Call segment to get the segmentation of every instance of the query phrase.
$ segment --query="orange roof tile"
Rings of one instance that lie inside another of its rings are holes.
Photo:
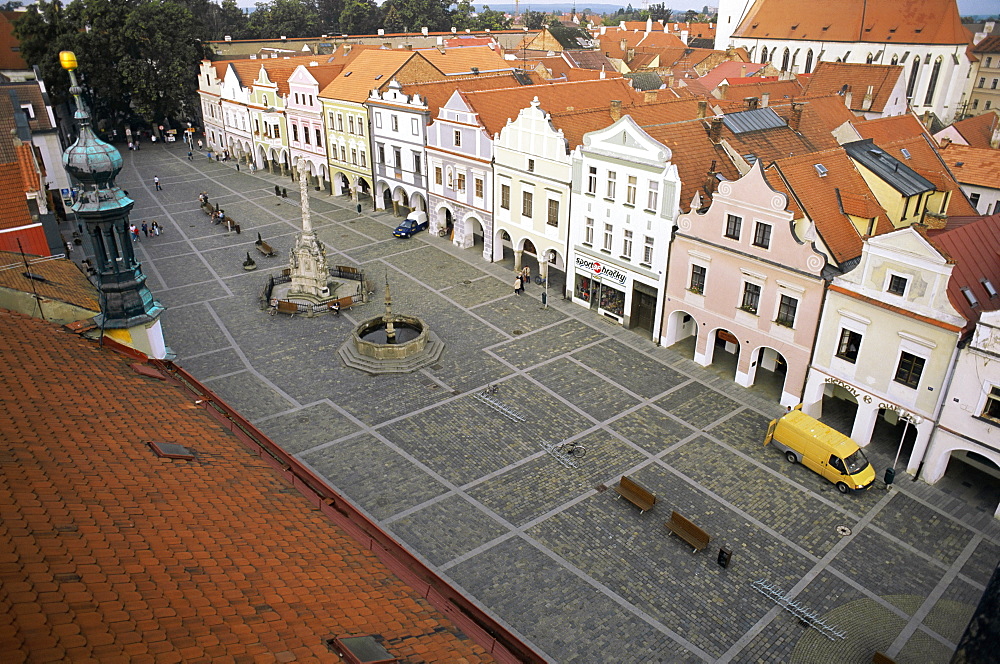
[[[270,80],[276,84],[278,93],[285,96],[289,92],[288,79],[298,66],[313,63],[319,63],[316,68],[329,64],[333,64],[333,56],[322,56],[308,55],[285,58],[277,58],[247,59],[227,61],[227,64],[231,65],[244,87],[251,87],[259,77],[261,68],[266,71]]]
[[[642,96],[633,89],[625,78],[558,83],[501,90],[462,93],[464,100],[477,112],[480,122],[491,136],[499,132],[505,125],[508,119],[515,119],[521,109],[526,108],[536,96],[539,100],[541,108],[550,113],[599,107],[610,109],[611,100],[619,100],[624,104],[641,102]]]
[[[477,68],[482,73],[487,73],[510,70],[514,67],[513,63],[504,59],[498,52],[488,46],[471,46],[462,48],[428,49],[418,49],[418,52],[440,71],[447,75],[463,74],[472,72],[473,68]]]
[[[33,224],[27,203],[20,164],[16,162],[0,164],[0,230],[11,229]]]
[[[478,664],[495,660],[375,556],[325,516],[334,509],[315,505],[297,492],[264,460],[255,455],[186,388],[136,370],[131,359],[50,324],[0,309],[0,334],[7,352],[0,353],[0,496],[4,625],[1,636],[6,660],[125,661],[339,661],[325,641],[336,635],[376,635],[400,661]],[[150,448],[149,441],[177,444],[195,453],[192,460],[161,458]]]
[[[66,303],[91,312],[87,319],[100,313],[97,290],[75,262],[65,259],[55,259],[39,260],[39,256],[26,256],[29,266],[27,270],[44,278],[44,281],[28,278],[24,276],[26,270],[22,256],[18,253],[0,251],[0,287],[26,293],[37,293],[43,300],[52,300]]]
[[[426,59],[416,51],[379,49],[364,51],[355,58],[347,68],[318,94],[320,98],[339,100],[361,103],[367,100],[372,90],[388,83],[398,71],[415,58]]]
[[[982,312],[1000,309],[1000,298],[990,296],[981,280],[985,278],[996,287],[1000,280],[1000,214],[993,214],[942,232],[928,232],[931,241],[945,250],[955,264],[948,285],[949,301],[969,321],[963,329],[963,335],[971,334]],[[979,305],[974,308],[962,292],[962,288],[968,289],[978,301]]]
[[[756,80],[752,78],[742,78],[730,79],[728,85],[723,85],[716,88],[722,99],[729,101],[742,100],[748,97],[756,97],[761,100],[766,93],[773,100],[798,98],[803,95],[804,90],[802,85],[796,80]]]
[[[940,149],[941,155],[959,183],[970,185],[974,185],[997,189],[1000,189],[1000,150],[967,146],[953,143]]]
[[[965,140],[967,144],[974,147],[989,148],[992,137],[1000,124],[1000,110],[996,109],[956,122],[951,125]]]
[[[408,84],[403,86],[402,90],[404,94],[411,95],[416,94],[420,96],[428,106],[430,112],[429,121],[434,121],[437,117],[439,108],[444,105],[456,90],[470,91],[493,90],[517,87],[521,84],[512,72],[494,74],[464,77],[452,77],[442,81]]]
[[[654,139],[671,149],[671,162],[677,166],[681,182],[680,206],[683,211],[687,211],[697,193],[704,204],[715,191],[717,180],[713,181],[711,187],[705,187],[712,178],[708,172],[713,170],[727,180],[739,179],[740,175],[723,148],[709,140],[706,120],[696,118],[697,111],[690,115],[690,108],[698,108],[695,102],[687,100],[673,102],[677,109],[687,108],[689,113],[686,119],[665,124],[642,124],[642,128]],[[649,110],[648,105],[639,109],[636,119],[639,123],[644,110]]]
[[[719,64],[703,76],[696,79],[707,91],[714,90],[722,81],[727,79],[752,75],[766,67],[766,65],[748,62],[730,61],[726,61]]]
[[[877,220],[873,235],[893,230],[884,211],[871,195],[867,185],[844,149],[838,146],[832,149],[778,160],[764,171],[771,186],[789,195],[789,209],[803,214],[813,221],[818,235],[828,248],[837,263],[842,264],[861,255],[863,243],[861,235],[845,213],[864,212]],[[817,163],[824,168],[818,170]]]
[[[842,42],[965,45],[971,41],[972,35],[962,24],[955,0],[811,0],[806,11],[800,0],[756,0],[734,32],[734,36],[752,39],[804,40]]]
[[[881,113],[890,99],[894,87],[903,76],[903,67],[899,65],[889,65],[831,62],[822,61],[818,63],[809,80],[808,94],[815,95],[839,94],[845,88],[852,92],[851,108],[855,111],[867,111]],[[873,89],[871,104],[866,110],[863,105],[869,86]]]
[[[869,120],[859,117],[851,121],[855,128],[863,139],[872,138],[876,144],[880,145],[926,133],[926,129],[917,117],[911,113],[902,115],[877,118]]]

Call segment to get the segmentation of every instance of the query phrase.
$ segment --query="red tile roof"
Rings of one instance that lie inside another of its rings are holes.
[[[430,113],[428,122],[433,122],[438,117],[438,111],[451,97],[456,90],[478,91],[483,90],[492,90],[519,87],[520,83],[512,72],[506,72],[486,75],[463,77],[455,77],[442,81],[408,84],[403,86],[402,90],[404,94],[411,95],[416,94],[420,96],[428,106]]]
[[[327,518],[334,508],[309,501],[291,487],[273,466],[244,445],[210,406],[195,404],[196,393],[170,381],[137,372],[128,357],[45,322],[0,310],[0,334],[6,349],[0,356],[0,509],[0,576],[3,580],[3,613],[0,647],[6,661],[342,661],[328,650],[326,640],[337,635],[376,635],[393,655],[410,662],[490,662],[491,657],[369,551]],[[193,460],[161,458],[149,447],[149,441],[179,444],[196,454]]]
[[[743,100],[748,97],[756,97],[761,100],[765,94],[769,95],[771,100],[790,99],[802,96],[804,92],[803,86],[796,80],[754,80],[754,78],[738,78],[729,80],[729,84],[720,86],[716,89],[722,100],[733,101]]]
[[[979,148],[952,143],[940,149],[941,155],[948,167],[960,183],[985,187],[996,189],[1000,189],[1000,150],[984,148]]]
[[[963,336],[972,333],[982,311],[992,311],[1000,309],[1000,297],[991,297],[980,280],[987,279],[996,289],[1000,289],[1000,214],[993,214],[949,230],[939,232],[929,231],[928,235],[933,243],[943,249],[955,264],[948,286],[948,295],[952,305],[969,321],[963,329]],[[978,301],[978,307],[973,307],[963,293],[962,288],[968,289]]]
[[[282,95],[287,95],[289,91],[288,79],[298,66],[303,65],[307,66],[313,62],[322,63],[316,68],[329,64],[333,64],[336,69],[336,64],[325,62],[329,60],[333,60],[332,56],[320,56],[308,55],[285,58],[264,58],[251,60],[247,59],[228,61],[224,64],[231,65],[238,77],[242,85],[246,88],[252,87],[253,83],[259,78],[261,67],[266,71],[270,80],[277,85],[277,92]],[[224,69],[221,75],[225,74]]]
[[[28,225],[33,223],[27,203],[26,196],[20,164],[16,162],[0,164],[0,230],[6,230]]]
[[[851,109],[855,111],[868,111],[881,114],[890,98],[894,88],[903,76],[903,67],[899,65],[889,65],[829,62],[824,61],[818,63],[809,80],[807,91],[811,95],[825,95],[841,93],[845,88],[851,91]],[[873,89],[871,103],[868,108],[862,107],[869,87]]]
[[[851,121],[863,140],[870,138],[878,145],[926,133],[926,129],[917,117],[911,113],[902,115],[877,118],[869,120],[859,117]]]
[[[963,25],[955,0],[811,0],[806,10],[800,0],[756,0],[734,32],[734,36],[752,39],[808,40],[814,41],[962,45],[970,44],[972,35]]]
[[[28,271],[43,277],[44,281],[26,278],[24,274],[26,270],[23,257],[18,253],[0,251],[0,288],[26,293],[35,293],[42,298],[43,307],[46,300],[58,301],[72,305],[89,313],[81,312],[82,318],[90,318],[100,313],[97,290],[74,261],[63,259],[38,260],[39,256],[26,256],[29,266]]]
[[[714,90],[723,80],[749,76],[765,68],[766,64],[760,64],[747,62],[731,61],[726,61],[721,63],[705,74],[696,80],[708,91]]]
[[[1000,52],[1000,35],[993,35],[991,34],[983,39],[970,50],[974,53],[996,53]]]
[[[954,123],[950,126],[955,129],[970,146],[984,148],[989,148],[992,137],[1000,124],[1000,110],[996,109]]]
[[[447,75],[463,74],[471,72],[473,68],[477,68],[483,73],[502,71],[513,69],[514,63],[506,60],[496,51],[488,46],[470,46],[461,48],[429,49],[418,49],[418,52],[440,71]]]
[[[365,50],[355,58],[346,69],[319,93],[320,98],[361,103],[367,100],[372,90],[387,84],[399,70],[416,58],[426,59],[417,52],[404,50],[379,50]]]

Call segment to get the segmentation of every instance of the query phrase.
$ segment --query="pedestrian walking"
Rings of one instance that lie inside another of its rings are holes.
[[[141,225],[141,229],[144,236],[147,237],[149,236],[149,230],[146,221],[143,221]]]
[[[530,266],[524,266],[522,273],[522,281],[523,287],[530,283]]]
[[[236,171],[239,172],[240,170],[240,165],[238,161],[235,163]]]
[[[139,230],[134,224],[130,224],[130,232],[132,236],[132,241],[135,242],[139,241]]]
[[[153,179],[155,188],[156,191],[161,191],[162,189],[159,179],[156,175]]]
[[[514,285],[514,294],[519,295],[522,289],[522,281],[520,276],[515,278]]]
[[[201,150],[203,149],[203,142],[200,138],[197,143],[198,145],[198,149]]]
[[[134,143],[131,141],[128,142],[128,147],[129,151],[133,151],[134,149]]]
[[[159,224],[155,221],[153,222],[152,223],[152,228],[155,236],[159,236],[160,234],[160,228]]]
[[[192,151],[188,151],[187,156],[189,161],[193,161],[193,153]]]

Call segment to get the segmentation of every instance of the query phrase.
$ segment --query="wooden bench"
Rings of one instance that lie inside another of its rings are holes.
[[[272,305],[269,312],[272,316],[278,313],[286,314],[292,316],[300,312],[297,303],[285,300],[276,300]]]
[[[267,257],[271,257],[275,256],[275,252],[270,245],[262,240],[260,233],[258,233],[258,239],[254,242],[255,246],[259,252],[263,255]]]
[[[340,298],[331,302],[327,303],[327,309],[332,312],[334,311],[334,304],[340,305],[338,311],[343,311],[357,304],[363,303],[363,300],[359,294],[354,296],[348,296]]]
[[[671,515],[671,519],[664,524],[671,532],[671,534],[677,534],[689,544],[694,547],[694,553],[707,547],[711,539],[709,535],[684,517],[674,511]]]
[[[656,502],[656,497],[647,490],[636,483],[628,477],[623,475],[618,485],[613,487],[614,491],[618,494],[616,500],[621,497],[625,497],[628,501],[639,507],[642,513],[652,508]]]

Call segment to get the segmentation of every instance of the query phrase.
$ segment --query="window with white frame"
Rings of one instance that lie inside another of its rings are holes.
[[[353,148],[352,147],[351,154],[351,160],[352,164],[357,165],[358,163],[357,149]]]
[[[535,160],[531,158],[530,157],[527,161],[527,171],[530,172],[534,172],[535,168]]]
[[[453,135],[453,143],[455,147],[460,147],[462,144],[462,138],[460,130],[454,130]]]
[[[366,153],[364,149],[363,148],[360,152],[360,166],[362,167],[366,167]]]
[[[385,164],[385,150],[383,144],[379,143],[380,144],[376,144],[377,156],[377,163],[381,164]]]
[[[341,161],[346,162],[347,160],[346,146],[341,145],[340,147],[340,151]]]
[[[357,128],[358,132],[358,135],[363,136],[365,135],[365,125],[364,121],[360,118],[358,118]]]
[[[1000,386],[990,386],[986,394],[986,398],[980,416],[989,419],[1000,422]]]
[[[894,377],[894,381],[902,384],[908,387],[915,389],[919,386],[920,378],[926,362],[925,358],[919,356],[906,351],[901,351],[896,371]]]
[[[778,310],[775,322],[780,325],[791,328],[794,327],[798,302],[797,298],[782,294],[780,298]]]
[[[532,217],[533,199],[533,193],[525,191],[526,192],[522,192],[522,216],[528,217]]]
[[[758,221],[755,225],[753,243],[753,245],[761,248],[768,249],[770,242],[772,228],[770,224]]]
[[[587,193],[592,194],[596,194],[597,186],[597,167],[589,167],[587,183]]]
[[[559,200],[550,199],[548,200],[547,221],[547,225],[556,227],[558,226],[559,210]]]
[[[292,138],[293,142],[298,142],[299,140],[299,136],[298,127],[295,123],[291,125],[292,129]]]
[[[416,175],[421,175],[422,171],[422,167],[421,154],[418,152],[413,152],[412,155],[413,166],[413,170]]]
[[[401,170],[402,166],[401,149],[398,147],[393,147],[393,165],[396,170]]]
[[[315,134],[315,143],[317,147],[322,147],[322,131],[318,128],[314,128]]]
[[[862,334],[854,330],[847,328],[842,328],[840,334],[836,356],[851,363],[856,363],[859,354],[861,342],[863,338]]]
[[[724,234],[726,238],[738,240],[740,239],[741,228],[742,224],[742,218],[736,215],[728,214],[727,217],[726,226]]]
[[[585,220],[585,231],[584,244],[587,246],[592,246],[594,239],[594,232],[595,222],[593,218],[587,217]]]
[[[612,250],[613,233],[613,225],[608,223],[604,223],[603,248],[604,251],[609,252]]]
[[[633,243],[633,232],[630,230],[625,230],[623,233],[622,258],[630,260],[632,255]]]
[[[348,129],[350,134],[355,134],[355,120],[353,116],[349,116],[348,119]]]
[[[310,135],[308,127],[303,127],[303,131],[302,132],[304,141],[307,145],[311,144]]]
[[[692,263],[690,279],[688,290],[697,294],[704,294],[707,274],[707,268],[704,266]]]
[[[743,292],[740,309],[756,315],[758,312],[762,287],[760,285],[752,282],[744,282]]]
[[[510,185],[506,184],[501,184],[501,193],[500,208],[510,210],[510,196],[511,190]]]
[[[607,177],[606,198],[613,200],[615,198],[616,188],[616,172],[612,171],[608,171]]]
[[[411,118],[411,132],[413,136],[419,136],[419,120],[416,118]]]
[[[637,180],[637,176],[628,176],[627,183],[626,200],[626,204],[631,205],[635,205],[636,198]]]
[[[649,236],[645,236],[644,243],[642,264],[649,266],[651,265],[653,256],[654,238]]]
[[[435,167],[435,184],[442,185],[442,167]]]
[[[650,180],[648,184],[647,205],[647,209],[653,211],[657,210],[658,198],[658,187],[659,183],[656,181]]]
[[[484,180],[481,178],[475,178],[474,183],[474,193],[475,197],[479,198],[483,198],[484,194]]]
[[[381,112],[375,112],[374,117],[375,127],[380,129],[382,126],[382,117]],[[333,121],[333,113],[330,113],[331,121],[331,126]]]
[[[463,173],[459,173],[457,177],[457,190],[464,193],[466,190],[466,175]]]
[[[908,284],[908,280],[906,277],[896,274],[890,274],[888,280],[886,287],[886,291],[892,294],[900,296],[905,296]]]
[[[392,132],[398,132],[399,123],[397,115],[393,114],[390,121],[391,127]]]
[[[341,132],[345,131],[344,130],[344,125],[343,118],[342,114],[337,113],[337,130]]]

